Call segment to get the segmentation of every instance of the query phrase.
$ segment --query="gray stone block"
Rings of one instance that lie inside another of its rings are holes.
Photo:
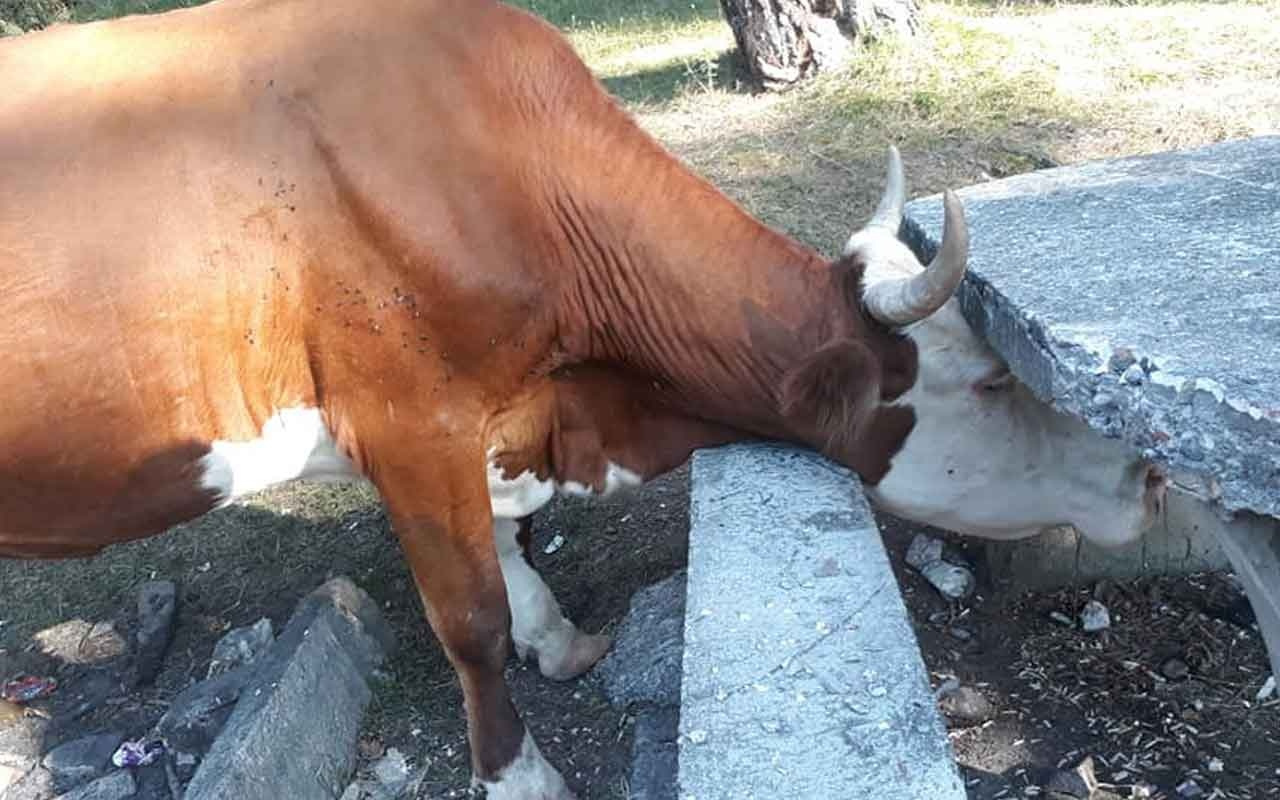
[[[372,696],[367,680],[394,648],[394,637],[374,602],[348,579],[337,577],[304,598],[277,640],[253,665],[254,672],[225,727],[187,788],[185,800],[278,800],[282,798],[338,798],[348,785],[355,763],[355,742],[363,712]]]
[[[124,738],[121,734],[103,733],[83,737],[62,743],[45,754],[42,764],[53,776],[59,788],[64,791],[101,776],[111,767],[111,757]]]
[[[960,800],[965,794],[907,614],[877,528],[855,475],[813,453],[770,445],[740,445],[695,453],[692,464],[691,519],[679,751],[679,790],[681,798],[876,798],[880,800]]]
[[[685,572],[680,571],[657,583],[637,591],[631,600],[629,612],[618,628],[610,652],[593,671],[593,678],[599,681],[610,702],[616,705],[646,704],[679,706],[685,601]]]
[[[121,770],[108,775],[67,793],[58,796],[55,800],[129,800],[136,792],[137,786],[133,776],[128,770]]]
[[[1109,436],[1119,437],[1170,465],[1182,483],[1229,512],[1244,510],[1280,518],[1280,236],[1280,136],[1216,144],[1209,147],[1046,170],[959,190],[970,220],[970,272],[958,294],[965,316],[1038,396]],[[941,231],[941,198],[935,195],[908,204],[904,236],[922,256],[930,256]]]
[[[230,716],[241,693],[253,677],[253,669],[246,665],[190,686],[178,695],[155,726],[153,738],[162,739],[171,751],[200,757],[210,748]]]
[[[676,779],[678,768],[678,755],[679,711],[673,707],[647,707],[637,715],[634,730],[628,800],[677,800]]]

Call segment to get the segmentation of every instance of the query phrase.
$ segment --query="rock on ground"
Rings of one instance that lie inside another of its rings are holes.
[[[961,686],[945,694],[940,699],[940,707],[947,717],[957,722],[968,724],[977,724],[987,721],[995,716],[995,708],[980,691],[971,687]]]
[[[0,792],[0,796],[7,800],[48,800],[54,796],[55,792],[54,780],[52,774],[42,767],[36,767],[10,788],[7,793]]]
[[[629,786],[632,800],[676,800],[677,745],[683,650],[686,583],[687,573],[682,570],[657,583],[637,591],[631,600],[628,613],[618,628],[612,649],[592,673],[611,703],[621,708],[631,708],[636,715]]]
[[[149,684],[160,671],[172,634],[177,602],[176,585],[171,581],[164,580],[148,582],[140,588],[138,596],[138,608],[139,622],[136,634],[136,649],[134,667],[134,677],[139,685]]]
[[[614,705],[648,704],[662,706],[679,706],[682,663],[686,572],[680,571],[657,583],[636,592],[631,600],[629,612],[618,628],[612,649],[594,670],[594,677],[599,680],[606,695]]]
[[[637,716],[634,729],[632,765],[629,786],[629,800],[677,800],[675,777],[678,771],[679,709],[670,707],[647,708]]]
[[[25,774],[37,766],[42,756],[45,734],[49,723],[40,717],[25,717],[0,728],[0,767],[5,767]]]
[[[59,789],[65,791],[101,776],[110,768],[111,756],[124,738],[120,734],[102,733],[68,741],[48,751],[42,761],[43,766],[52,774]]]
[[[276,641],[256,661],[229,720],[186,789],[185,800],[277,800],[281,798],[337,797],[348,787],[355,764],[355,744],[363,712],[372,696],[367,681],[394,648],[394,637],[373,600],[347,578],[335,578],[305,597]]]
[[[206,678],[214,678],[239,666],[250,664],[270,646],[274,639],[274,631],[270,619],[264,617],[253,625],[232,630],[227,633],[215,644]]]
[[[133,797],[137,790],[137,785],[131,773],[127,770],[121,770],[87,784],[68,793],[58,796],[55,800],[127,800]]]
[[[197,759],[209,750],[230,716],[241,693],[253,675],[251,667],[240,667],[215,678],[192,685],[177,696],[155,726],[153,738],[162,739],[175,756],[189,756]],[[185,769],[179,766],[180,773]]]

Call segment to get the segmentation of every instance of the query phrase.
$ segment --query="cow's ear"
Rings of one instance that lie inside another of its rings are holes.
[[[874,355],[866,346],[854,340],[840,340],[826,345],[805,358],[785,376],[782,387],[782,411],[786,419],[800,431],[804,431],[814,438],[814,444],[829,456],[839,459],[854,451],[858,439],[866,432],[868,424],[877,409],[880,393],[878,364]]]

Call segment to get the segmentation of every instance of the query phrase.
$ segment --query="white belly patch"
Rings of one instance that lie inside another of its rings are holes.
[[[353,463],[340,452],[318,409],[312,408],[283,409],[264,424],[260,437],[249,441],[213,441],[209,452],[201,460],[202,473],[201,486],[216,493],[219,505],[225,505],[244,495],[295,480],[342,481],[362,478]],[[552,480],[540,480],[533,472],[525,472],[510,480],[502,478],[502,470],[490,461],[488,465],[488,485],[493,516],[503,519],[516,519],[532,514],[551,500],[557,492],[574,495],[595,494],[591,488],[575,482],[559,484]],[[642,483],[641,476],[616,464],[608,463],[602,495]]]
[[[515,519],[531,515],[551,500],[556,493],[580,496],[597,494],[590,487],[571,481],[561,484],[551,480],[539,480],[533,472],[527,471],[509,480],[502,478],[502,470],[491,461],[488,465],[488,483],[493,516],[502,519]],[[639,485],[642,481],[641,475],[611,462],[606,466],[605,485],[599,496],[606,496],[622,488]]]
[[[217,493],[221,506],[243,495],[297,479],[328,481],[355,479],[359,476],[352,462],[339,451],[317,408],[291,408],[281,410],[264,424],[260,438],[248,441],[213,441],[210,452],[202,458],[202,487]]]

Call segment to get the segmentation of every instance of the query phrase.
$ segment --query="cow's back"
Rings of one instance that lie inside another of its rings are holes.
[[[491,2],[223,0],[202,7],[161,15],[54,29],[0,43],[0,279],[0,294],[9,301],[0,332],[0,552],[57,554],[151,533],[208,509],[219,499],[201,483],[211,442],[252,439],[281,409],[313,407],[331,416],[350,406],[343,398],[390,371],[412,384],[480,358],[485,343],[522,335],[520,353],[492,363],[482,378],[498,393],[537,358],[553,323],[529,314],[553,287],[539,196],[536,152],[572,122],[555,111],[557,93],[581,92],[588,108],[608,102],[556,33],[528,15]],[[408,295],[430,345],[390,339],[377,311]]]

